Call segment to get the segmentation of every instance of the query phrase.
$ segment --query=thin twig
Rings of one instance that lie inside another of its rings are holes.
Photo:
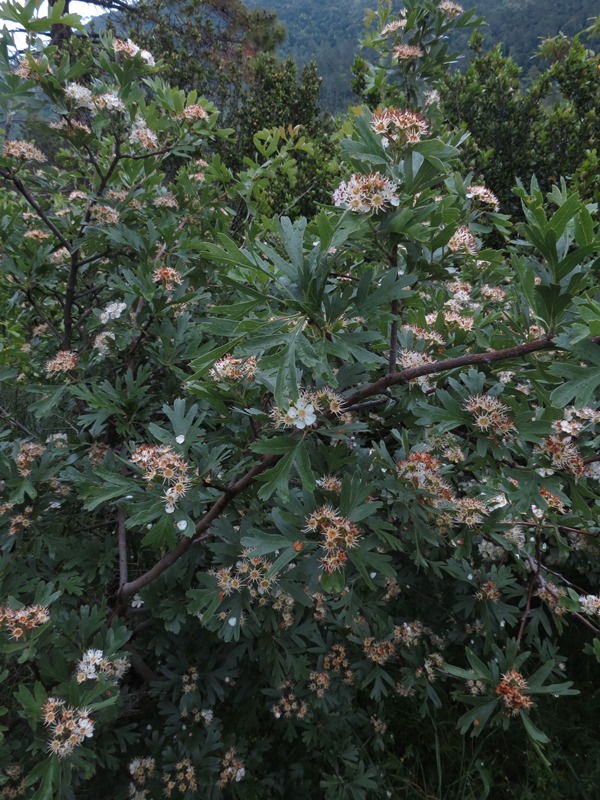
[[[26,186],[15,176],[8,175],[4,174],[5,177],[12,181],[14,186],[34,209],[47,226],[61,243],[66,248],[70,251],[71,245],[62,233],[48,217],[45,212]]]
[[[390,329],[390,346],[388,364],[388,374],[393,374],[397,372],[398,329],[399,300],[392,300],[390,310],[393,318]],[[389,269],[397,269],[398,261],[398,246],[394,245],[390,253],[388,263]]]
[[[536,537],[536,556],[537,566],[535,572],[532,573],[530,577],[526,604],[517,636],[517,641],[521,642],[524,633],[525,627],[530,611],[534,587],[539,575],[540,565],[540,555],[541,543],[539,533]]]

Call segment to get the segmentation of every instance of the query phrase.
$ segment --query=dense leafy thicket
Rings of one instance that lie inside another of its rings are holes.
[[[0,162],[1,303],[5,334],[0,362],[1,598],[2,793],[7,797],[66,798],[150,798],[499,798],[591,796],[600,779],[597,755],[584,759],[597,718],[600,640],[598,443],[600,439],[600,227],[596,209],[563,181],[544,194],[535,181],[516,187],[524,218],[513,237],[493,191],[459,169],[464,135],[442,130],[436,80],[451,58],[445,37],[471,20],[450,0],[409,0],[397,16],[381,7],[370,42],[378,60],[361,68],[365,92],[379,91],[387,104],[353,111],[340,132],[339,172],[326,205],[310,218],[272,217],[272,186],[281,186],[306,149],[299,133],[276,127],[254,136],[259,156],[233,171],[212,151],[226,137],[211,102],[167,85],[150,52],[108,35],[77,59],[36,37],[61,19],[58,5],[46,19],[35,0],[27,8],[6,1],[1,12],[29,32],[28,48],[16,64],[1,50],[0,100],[7,127]],[[22,138],[19,124],[42,108],[36,142]],[[53,154],[40,148],[52,136]]]

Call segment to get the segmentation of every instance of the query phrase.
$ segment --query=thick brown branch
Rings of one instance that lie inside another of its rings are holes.
[[[166,554],[145,573],[134,580],[123,585],[119,591],[122,598],[132,595],[150,583],[189,551],[193,544],[207,537],[207,532],[211,525],[238,494],[245,490],[257,477],[279,461],[282,456],[270,454],[265,456],[241,478],[229,486],[197,524],[194,536],[188,539],[182,539],[174,549]],[[356,392],[348,398],[348,406],[352,406],[386,390],[390,386],[406,382],[418,376],[449,370],[472,364],[487,363],[519,357],[542,350],[550,349],[554,346],[552,337],[548,336],[516,347],[479,354],[471,354],[409,369],[392,375],[388,375]]]

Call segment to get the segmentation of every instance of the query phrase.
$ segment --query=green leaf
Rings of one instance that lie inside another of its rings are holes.
[[[537,728],[525,712],[521,711],[520,716],[527,733],[533,742],[540,744],[547,744],[550,740],[544,733]]]
[[[345,570],[339,569],[331,573],[323,572],[319,577],[319,582],[324,592],[330,594],[338,594],[342,592],[346,584],[346,577]]]
[[[264,500],[268,500],[275,491],[285,503],[288,500],[289,490],[288,486],[295,451],[291,451],[279,460],[275,466],[258,476],[257,480],[261,481],[265,484],[259,489],[258,494],[259,499]]]
[[[316,485],[316,480],[311,468],[309,456],[304,441],[301,441],[295,452],[295,465],[305,490],[309,492],[313,491]]]

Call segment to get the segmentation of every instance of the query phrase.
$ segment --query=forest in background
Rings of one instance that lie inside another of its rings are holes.
[[[323,4],[317,0],[246,0],[249,8],[266,8],[275,12],[287,31],[287,35],[277,54],[283,57],[291,56],[299,65],[316,59],[319,73],[323,76],[322,103],[324,110],[334,113],[343,110],[355,100],[350,87],[351,77],[350,70],[358,42],[364,35],[365,11],[377,4],[372,0],[339,0]],[[576,3],[566,0],[468,0],[463,3],[465,10],[475,6],[485,21],[483,28],[485,47],[502,42],[505,54],[513,58],[524,71],[536,74],[536,60],[532,58],[543,38],[556,36],[561,32],[571,37],[583,30],[598,10],[597,0],[580,0]],[[453,33],[454,48],[464,54],[468,51],[468,34],[462,30]],[[394,3],[396,11],[400,4]]]

